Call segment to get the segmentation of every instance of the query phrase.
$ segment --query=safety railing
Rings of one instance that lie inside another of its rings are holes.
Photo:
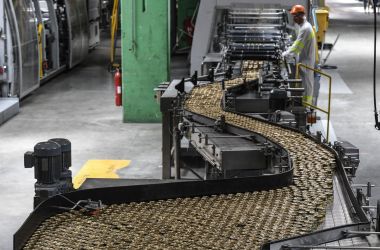
[[[310,67],[304,64],[300,63],[298,63],[296,69],[296,78],[299,79],[300,77],[300,68],[304,68],[307,70],[309,70],[319,74],[322,76],[327,77],[329,81],[328,82],[329,86],[328,97],[328,106],[327,110],[321,108],[310,103],[303,101],[303,105],[306,106],[307,106],[313,109],[318,110],[326,114],[327,114],[327,132],[326,139],[328,143],[329,141],[330,123],[331,103],[331,97],[332,81],[332,77],[319,70]]]

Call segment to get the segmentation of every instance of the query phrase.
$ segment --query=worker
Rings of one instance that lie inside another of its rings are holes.
[[[297,62],[305,65],[311,68],[315,68],[317,64],[316,60],[317,58],[317,45],[315,33],[310,23],[306,19],[305,14],[305,10],[304,6],[300,5],[296,5],[292,7],[290,12],[293,16],[294,21],[299,27],[299,31],[296,39],[292,45],[287,51],[283,52],[282,56],[285,58],[288,57],[297,57]],[[304,102],[311,104],[316,105],[319,92],[319,87],[314,85],[314,72],[301,67],[300,70],[300,75],[305,89],[304,98]]]

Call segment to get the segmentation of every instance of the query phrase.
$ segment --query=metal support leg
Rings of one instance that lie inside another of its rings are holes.
[[[376,220],[376,226],[375,228],[376,232],[380,232],[380,200],[378,200],[377,203]]]
[[[205,172],[204,179],[206,180],[210,179],[208,178],[209,176],[209,165],[207,161],[205,161]]]
[[[172,114],[171,112],[164,112],[162,116],[162,179],[169,179],[171,178],[172,156],[171,152],[172,146],[173,137]]]
[[[172,118],[173,124],[172,122],[173,140],[173,150],[174,148],[173,154],[174,162],[175,174],[175,178],[176,180],[181,179],[181,175],[180,170],[181,169],[180,162],[181,139],[180,133],[181,133],[178,127],[179,119],[178,111],[177,108],[174,108],[173,111]]]
[[[175,128],[174,139],[174,159],[175,175],[175,179],[177,180],[181,179],[181,166],[180,159],[181,141],[180,132],[178,128]]]
[[[357,198],[356,196],[359,206],[363,206],[363,193],[361,188],[358,188],[357,191]]]
[[[372,186],[370,182],[368,182],[367,185],[367,197],[371,197],[372,195],[372,191],[371,193],[372,187]]]

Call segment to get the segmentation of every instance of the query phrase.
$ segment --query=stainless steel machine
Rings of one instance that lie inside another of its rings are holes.
[[[18,1],[6,0],[1,2],[0,9],[0,87],[0,111],[4,121],[18,112],[18,98],[23,98],[37,88],[44,82],[63,71],[72,68],[85,59],[89,50],[98,44],[100,35],[99,27],[100,11],[100,4],[99,0],[75,1],[53,0],[38,0]]]
[[[261,13],[264,15],[259,15],[247,16],[247,18],[237,19],[238,23],[239,21],[248,22],[257,21],[256,24],[261,24],[265,25],[258,29],[262,32],[263,37],[267,32],[273,37],[270,33],[270,31],[277,30],[275,26],[273,26],[273,18],[281,17],[281,12],[278,17],[275,13],[270,14],[273,9],[282,10],[287,10],[296,4],[301,4],[305,6],[307,10],[311,10],[310,1],[300,1],[286,0],[282,1],[274,0],[258,0],[253,3],[249,0],[238,0],[234,1],[228,0],[213,0],[209,1],[201,1],[197,18],[191,54],[191,66],[190,73],[192,74],[197,70],[200,74],[205,63],[219,63],[223,56],[223,51],[219,50],[218,46],[214,47],[215,43],[215,38],[219,39],[218,30],[223,22],[224,15],[226,11],[234,10],[235,13],[231,13],[232,15],[237,14],[240,10],[249,9],[253,11],[265,9],[265,13]],[[244,26],[243,29],[233,31],[242,34],[244,33]],[[288,18],[289,24],[293,23],[292,19]],[[267,14],[272,15],[272,17],[268,18]],[[269,23],[265,24],[265,20],[270,21]],[[311,13],[306,13],[309,18]],[[229,29],[231,26],[225,28]],[[251,33],[258,33],[254,31]],[[236,34],[233,34],[237,38]],[[244,35],[240,37],[245,37]]]

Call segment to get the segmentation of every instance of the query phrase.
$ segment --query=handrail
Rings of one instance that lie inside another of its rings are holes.
[[[306,102],[303,101],[303,105],[306,106],[308,106],[312,108],[320,111],[326,114],[327,114],[328,118],[327,119],[327,142],[329,142],[330,119],[331,107],[331,95],[332,81],[332,77],[321,71],[314,68],[312,68],[304,64],[300,63],[298,63],[296,69],[296,78],[299,79],[299,71],[301,67],[306,68],[304,69],[310,70],[323,76],[327,77],[329,80],[328,85],[329,83],[328,102],[328,108],[329,109],[325,110],[310,103]]]

